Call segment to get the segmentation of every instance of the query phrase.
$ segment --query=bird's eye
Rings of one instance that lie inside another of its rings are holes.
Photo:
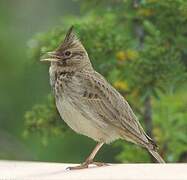
[[[71,54],[71,52],[69,51],[67,51],[63,54],[67,57],[69,57]]]

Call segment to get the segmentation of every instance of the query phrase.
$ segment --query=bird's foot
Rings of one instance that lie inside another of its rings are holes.
[[[93,164],[99,167],[104,166],[109,166],[109,164],[102,162],[93,162],[90,164]]]
[[[90,164],[93,164],[99,167],[103,166],[107,166],[108,164],[107,163],[99,162],[95,162],[91,160],[88,160],[79,165],[78,166],[70,167],[66,168],[69,170],[75,170],[88,168]]]

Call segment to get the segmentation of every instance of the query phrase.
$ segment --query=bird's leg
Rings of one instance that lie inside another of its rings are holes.
[[[99,162],[94,162],[93,160],[97,153],[104,143],[99,142],[88,157],[85,161],[85,163],[84,161],[81,165],[73,167],[68,167],[68,169],[72,170],[81,169],[88,168],[89,163],[90,164],[93,164],[97,166],[103,166],[107,164]]]

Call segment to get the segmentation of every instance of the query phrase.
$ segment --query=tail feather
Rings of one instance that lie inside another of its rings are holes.
[[[158,163],[165,163],[165,162],[162,157],[161,157],[157,151],[158,147],[155,141],[151,138],[145,133],[145,135],[147,138],[149,142],[146,146],[151,155],[156,159]]]
[[[159,163],[165,163],[165,162],[162,157],[158,154],[159,153],[154,150],[152,150],[148,149],[148,150],[152,155],[158,162]]]
[[[149,141],[152,146],[152,149],[156,150],[155,151],[159,148],[158,147],[155,141],[146,134],[145,135]]]

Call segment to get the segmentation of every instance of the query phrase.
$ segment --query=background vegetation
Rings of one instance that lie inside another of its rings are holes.
[[[60,118],[56,110],[48,81],[48,65],[43,65],[38,61],[41,55],[56,48],[63,39],[68,27],[73,24],[76,32],[86,48],[96,70],[105,76],[108,80],[129,102],[149,135],[155,139],[160,147],[159,151],[167,162],[187,162],[187,156],[187,84],[186,72],[187,44],[187,4],[185,0],[123,0],[63,1],[57,0],[53,1],[33,1],[28,4],[21,0],[16,1],[2,1],[0,9],[1,41],[1,51],[0,82],[2,91],[0,95],[0,146],[0,158],[68,162],[81,162],[89,153],[95,144],[92,140],[72,132]],[[129,143],[120,140],[110,145],[106,145],[98,155],[96,159],[110,162],[148,162],[153,161],[145,150]]]

